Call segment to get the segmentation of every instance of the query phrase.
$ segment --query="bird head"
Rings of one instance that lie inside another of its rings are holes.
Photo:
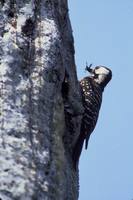
[[[93,69],[92,67],[91,69],[92,65],[91,63],[89,67],[87,66],[86,65],[86,69],[91,75],[91,76],[96,83],[99,84],[104,90],[104,88],[108,83],[111,79],[112,77],[112,71],[108,68],[104,66],[97,66]]]

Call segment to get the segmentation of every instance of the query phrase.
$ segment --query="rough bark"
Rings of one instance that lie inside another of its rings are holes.
[[[0,200],[73,200],[78,199],[78,171],[74,171],[71,155],[74,144],[79,133],[82,109],[81,101],[74,60],[74,52],[72,32],[68,14],[67,0],[0,0]]]

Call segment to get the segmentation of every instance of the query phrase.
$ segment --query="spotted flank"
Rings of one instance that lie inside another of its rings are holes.
[[[96,125],[102,101],[102,91],[98,84],[94,82],[94,81],[91,77],[87,77],[80,81],[82,94],[83,101],[84,107],[84,113],[82,123],[82,130],[84,130],[85,136],[84,134],[86,141],[87,139],[86,136],[90,135],[94,129]],[[87,149],[88,142],[87,140],[86,142],[86,147]]]

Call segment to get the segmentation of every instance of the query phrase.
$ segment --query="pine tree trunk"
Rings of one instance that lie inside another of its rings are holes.
[[[74,60],[74,52],[72,32],[68,14],[67,0],[0,0],[0,200],[78,200],[78,171],[74,171],[72,159],[72,150],[79,133],[82,109],[81,99]]]

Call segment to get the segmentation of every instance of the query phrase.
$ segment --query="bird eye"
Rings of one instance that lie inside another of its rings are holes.
[[[98,78],[98,74],[94,74],[94,78]]]

